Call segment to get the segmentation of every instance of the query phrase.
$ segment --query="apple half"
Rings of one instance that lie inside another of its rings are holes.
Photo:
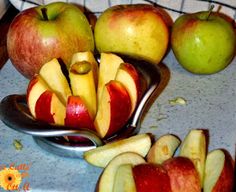
[[[234,163],[233,159],[229,153],[225,150],[221,149],[215,149],[207,154],[206,161],[205,170],[205,174],[203,190],[205,192],[232,192],[233,190],[233,186],[235,182],[234,177]]]
[[[112,80],[106,84],[103,90],[103,93],[99,103],[97,113],[94,122],[97,132],[100,136],[102,138],[107,137],[112,135],[118,131],[123,128],[123,127],[127,122],[130,116],[131,108],[131,104],[130,97],[126,89],[120,82],[113,80]]]
[[[127,152],[133,152],[138,154],[144,157],[146,156],[151,146],[151,135],[147,134],[141,134],[133,136],[132,136],[128,138],[112,142],[88,151],[84,152],[84,159],[89,163],[95,166],[102,167],[106,167],[109,162],[116,156],[122,153]]]
[[[178,137],[171,134],[166,134],[157,139],[156,141],[152,146],[149,152],[148,151],[147,160],[148,162],[153,163],[161,164],[166,160],[172,157],[173,157],[174,154],[181,142],[179,138]]]
[[[98,181],[96,191],[99,192],[113,192],[113,188],[115,180],[116,174],[116,172],[119,167],[120,166],[126,164],[131,164],[132,166],[140,164],[145,163],[145,159],[143,157],[136,153],[132,152],[125,152],[114,157],[105,168]]]
[[[182,156],[186,157],[192,160],[199,175],[201,184],[201,188],[203,186],[204,178],[205,161],[206,157],[207,149],[206,136],[203,129],[194,129],[190,131],[184,139],[180,147],[180,151],[179,155]]]
[[[197,171],[192,161],[188,158],[178,156],[180,157],[175,157],[168,159],[162,163],[163,166],[167,172],[170,179],[171,187],[172,192],[201,192],[201,188],[200,179]]]

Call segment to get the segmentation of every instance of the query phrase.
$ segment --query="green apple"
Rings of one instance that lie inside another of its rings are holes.
[[[171,37],[171,43],[173,51],[179,63],[187,70],[193,73],[198,74],[211,74],[216,73],[224,69],[231,61],[235,54],[236,36],[232,25],[228,21],[221,17],[219,13],[212,12],[210,11],[197,12],[197,13],[183,15],[178,18],[173,25]]]
[[[145,60],[155,64],[159,63],[165,54],[167,49],[169,37],[169,33],[168,26],[162,11],[155,7],[151,5],[143,4],[135,4],[131,5],[119,5],[111,7],[104,11],[99,17],[95,26],[94,33],[96,47],[99,52],[111,52],[130,56],[136,58]]]
[[[11,61],[18,71],[28,78],[29,78],[39,71],[40,67],[54,58],[60,58],[68,67],[69,65],[73,54],[80,51],[94,51],[94,40],[92,30],[87,19],[77,6],[67,3],[57,2],[42,6],[26,9],[18,14],[11,23],[7,37],[7,47],[9,56]]]

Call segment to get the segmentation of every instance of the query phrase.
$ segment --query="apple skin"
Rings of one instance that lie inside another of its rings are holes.
[[[127,5],[117,5],[109,8],[102,13],[98,19],[94,31],[95,43],[96,47],[99,52],[111,52],[130,56],[139,59],[141,59],[157,64],[161,61],[167,50],[169,39],[169,30],[162,13],[159,9],[151,5],[143,4],[131,4]]]
[[[27,9],[18,14],[13,20],[9,28],[7,36],[7,48],[10,60],[19,72],[28,78],[31,78],[34,74],[38,72],[41,66],[54,58],[61,58],[68,67],[69,65],[73,54],[80,51],[94,51],[94,40],[92,31],[88,21],[84,14],[80,10],[80,9],[70,3],[57,2],[46,5]],[[45,20],[42,15],[41,10],[42,8],[46,8],[49,21]]]
[[[174,157],[167,160],[162,164],[168,174],[170,179],[171,187],[172,192],[201,192],[201,188],[200,179],[197,170],[196,170],[194,165],[191,160],[185,157]]]
[[[136,188],[137,192],[171,192],[171,189],[170,180],[166,170],[161,166],[163,165],[149,163],[145,163],[143,164],[139,164],[133,167],[133,174],[136,186]]]
[[[187,70],[195,74],[213,74],[218,72],[224,69],[230,63],[233,58],[235,54],[236,40],[236,36],[232,24],[227,21],[220,16],[216,13],[211,13],[208,19],[206,19],[209,12],[205,11],[206,12],[199,12],[191,14],[186,14],[181,16],[177,19],[173,25],[171,37],[171,43],[174,54],[179,63]]]

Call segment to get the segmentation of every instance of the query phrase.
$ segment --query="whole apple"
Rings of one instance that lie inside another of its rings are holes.
[[[181,16],[177,19],[173,25],[171,37],[171,43],[174,54],[179,63],[187,70],[193,73],[198,74],[213,74],[222,70],[230,63],[233,58],[235,53],[236,37],[233,27],[230,22],[221,17],[219,13],[208,11],[204,11],[191,14],[186,14]]]
[[[61,58],[64,63],[68,66],[70,63],[73,54],[80,51],[94,51],[94,42],[92,30],[86,17],[80,9],[72,4],[60,2],[58,2],[27,9],[19,13],[11,23],[7,37],[7,46],[9,57],[11,61],[18,71],[28,78],[31,78],[34,74],[38,72],[41,66],[53,58]]]
[[[94,34],[96,47],[99,52],[112,52],[130,56],[136,58],[145,60],[155,64],[159,63],[165,54],[168,46],[169,38],[169,31],[166,17],[161,10],[151,5],[143,4],[131,4],[129,5],[117,5],[109,8],[102,13],[98,19],[94,30]]]

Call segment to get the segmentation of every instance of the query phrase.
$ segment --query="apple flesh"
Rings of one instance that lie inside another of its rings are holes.
[[[232,192],[233,190],[233,186],[235,183],[234,176],[234,163],[233,159],[229,153],[225,150],[221,149],[216,149],[210,152],[209,152],[206,159],[205,174],[203,190],[205,192]]]
[[[60,2],[56,2],[27,9],[18,14],[13,20],[9,28],[7,36],[7,47],[9,58],[18,71],[28,78],[30,78],[36,73],[38,73],[42,65],[54,58],[61,58],[65,64],[69,67],[72,55],[77,52],[82,51],[94,51],[94,40],[92,30],[87,19],[80,9],[72,4]],[[43,9],[46,14],[41,14]]]
[[[171,42],[172,48],[176,58],[181,65],[187,70],[193,73],[198,74],[211,74],[216,73],[222,70],[230,63],[233,58],[235,54],[236,41],[236,37],[234,29],[231,23],[227,21],[223,18],[217,13],[206,11],[190,14],[186,14],[181,16],[177,19],[173,25],[171,38]]]
[[[102,167],[106,167],[109,162],[116,156],[122,153],[129,152],[133,152],[138,154],[144,157],[146,156],[151,146],[151,138],[149,134],[141,134],[133,136],[132,136],[128,138],[112,142],[88,151],[84,152],[84,159],[89,163],[95,166]]]
[[[189,158],[183,157],[174,157],[167,160],[162,164],[165,169],[167,172],[170,179],[171,187],[171,191],[174,192],[201,192],[201,188],[200,179],[197,171],[193,163]]]
[[[119,82],[114,80],[113,80],[108,83],[104,87],[102,96],[99,103],[98,108],[97,114],[94,121],[96,129],[101,138],[107,137],[112,135],[123,128],[123,127],[127,122],[130,116],[131,108],[131,104],[130,97],[125,87]]]
[[[173,157],[174,153],[180,144],[181,142],[179,138],[175,136],[170,134],[166,134],[157,139],[157,140],[152,146],[149,152],[148,151],[147,160],[148,162],[153,163],[161,164],[166,160]]]
[[[126,164],[131,164],[132,166],[144,163],[145,161],[143,157],[136,153],[130,152],[125,152],[114,157],[110,162],[105,168],[102,174],[99,179],[97,186],[97,191],[100,192],[112,192],[115,180],[116,172],[119,167],[120,166]]]
[[[137,192],[172,192],[171,189],[170,180],[166,170],[161,165],[157,164],[145,163],[143,164],[139,164],[133,167],[133,174],[136,186],[136,188]]]
[[[139,59],[145,60],[153,63],[158,64],[161,60],[165,54],[168,46],[169,38],[169,31],[162,12],[158,8],[151,5],[143,4],[131,4],[127,5],[118,5],[110,7],[106,10],[99,16],[95,26],[94,33],[96,48],[100,53],[105,52],[111,52],[119,54],[126,55]]]

